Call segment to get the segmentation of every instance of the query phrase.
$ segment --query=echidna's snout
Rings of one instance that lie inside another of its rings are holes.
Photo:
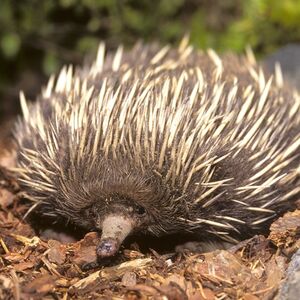
[[[121,245],[125,238],[129,235],[132,230],[134,226],[133,221],[129,216],[126,216],[115,214],[109,215],[105,217],[101,227],[102,231],[101,240],[96,250],[97,252],[97,256],[100,258],[106,257],[113,256],[117,253]]]
[[[108,238],[108,239],[101,240],[100,244],[98,245],[96,250],[97,252],[97,256],[100,257],[107,257],[115,255],[118,250],[120,245],[119,244],[117,240],[112,238]]]

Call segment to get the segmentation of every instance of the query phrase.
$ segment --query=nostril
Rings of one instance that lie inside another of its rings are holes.
[[[106,239],[102,241],[101,241],[96,250],[99,257],[107,257],[115,255],[118,250],[118,242],[114,239]]]
[[[101,247],[103,251],[107,252],[111,252],[113,247],[114,246],[110,243],[112,242],[106,241],[103,243],[102,243],[100,247]]]

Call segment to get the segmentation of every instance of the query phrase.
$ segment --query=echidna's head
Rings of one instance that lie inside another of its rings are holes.
[[[114,255],[118,250],[121,244],[126,237],[133,232],[147,230],[149,226],[153,223],[154,216],[149,213],[145,206],[138,203],[134,199],[122,194],[113,193],[111,194],[100,198],[92,204],[92,206],[86,211],[87,217],[91,218],[93,221],[95,228],[102,231],[101,241],[97,248],[97,255],[100,257],[104,257]]]
[[[57,217],[61,216],[80,226],[101,232],[101,241],[97,248],[97,254],[100,258],[115,255],[124,240],[130,233],[147,232],[158,235],[165,231],[170,232],[176,223],[176,213],[170,203],[171,199],[169,191],[160,178],[151,171],[137,169],[131,160],[102,160],[91,162],[87,155],[86,160],[83,156],[81,160],[75,167],[73,172],[66,160],[61,164],[61,174],[56,173],[56,190],[51,192],[44,191],[34,197],[41,197],[44,192],[46,200],[42,201],[40,208],[41,214],[51,214]]]

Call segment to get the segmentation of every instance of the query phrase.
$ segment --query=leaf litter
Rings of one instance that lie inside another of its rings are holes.
[[[134,242],[122,248],[116,258],[101,261],[97,261],[95,248],[100,238],[96,232],[90,232],[77,241],[71,238],[51,238],[51,228],[38,236],[36,230],[23,217],[29,205],[22,198],[12,177],[7,174],[4,166],[11,164],[12,158],[6,158],[0,169],[0,299],[125,299],[131,300],[144,299],[196,300],[227,299],[241,299],[250,300],[274,298],[280,290],[284,281],[291,257],[300,247],[299,237],[300,229],[300,210],[288,213],[271,224],[269,237],[258,235],[226,250],[217,250],[205,253],[194,251],[173,251],[164,254],[150,248],[145,251],[139,250],[143,246]]]

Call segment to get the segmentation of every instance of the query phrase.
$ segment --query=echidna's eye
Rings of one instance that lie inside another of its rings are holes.
[[[146,212],[144,207],[140,206],[139,205],[136,209],[136,213],[140,216],[146,215],[145,214]]]

